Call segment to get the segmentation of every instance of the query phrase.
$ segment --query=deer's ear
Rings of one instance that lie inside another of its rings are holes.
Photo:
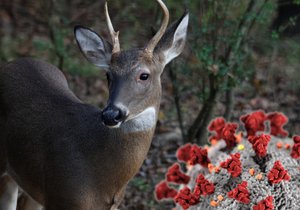
[[[188,12],[185,12],[183,16],[178,20],[169,26],[169,27],[159,42],[154,51],[155,55],[159,57],[163,64],[164,65],[168,64],[171,60],[178,56],[183,50],[185,43],[187,35],[187,30],[188,26],[189,16]]]
[[[102,38],[95,32],[87,28],[81,26],[77,26],[74,28],[74,32],[77,43],[85,57],[92,63],[97,66],[105,68],[108,68],[110,64],[111,57],[112,51],[112,45]]]

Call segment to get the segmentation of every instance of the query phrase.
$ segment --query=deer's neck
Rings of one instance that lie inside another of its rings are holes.
[[[145,110],[135,117],[125,122],[118,128],[114,129],[110,129],[109,131],[116,132],[118,136],[115,141],[110,141],[111,148],[108,148],[109,154],[112,157],[114,157],[114,164],[119,166],[115,168],[111,168],[111,174],[117,174],[118,178],[117,182],[118,182],[120,186],[127,182],[137,173],[143,162],[145,158],[150,147],[154,132],[157,119],[157,111],[156,107],[150,107]]]

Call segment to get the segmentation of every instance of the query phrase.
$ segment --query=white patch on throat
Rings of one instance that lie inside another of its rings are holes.
[[[157,119],[156,118],[156,109],[153,107],[149,107],[134,117],[128,120],[122,124],[120,128],[126,133],[137,132],[146,131],[152,129],[156,124]]]

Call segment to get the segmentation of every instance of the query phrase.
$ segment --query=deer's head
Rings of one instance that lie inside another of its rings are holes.
[[[167,29],[169,18],[169,13],[167,8],[161,0],[157,0],[164,13],[164,17],[161,27],[152,39],[144,47],[139,49],[121,50],[118,37],[119,32],[114,31],[108,12],[106,3],[105,10],[108,28],[112,39],[112,45],[92,30],[79,26],[75,27],[75,36],[78,44],[82,52],[88,60],[97,66],[101,67],[106,70],[109,89],[109,97],[106,108],[102,111],[102,120],[105,125],[111,127],[118,127],[124,122],[134,119],[144,113],[152,112],[156,117],[159,105],[161,92],[161,86],[160,77],[166,64],[179,55],[183,50],[186,39],[187,29],[189,16],[186,12],[180,19],[175,22]]]

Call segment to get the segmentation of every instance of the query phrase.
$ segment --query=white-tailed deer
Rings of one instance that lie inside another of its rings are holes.
[[[56,67],[44,62],[29,58],[20,59],[2,66],[0,72],[0,174],[2,181],[0,192],[0,210],[14,210],[16,206],[18,187],[24,191],[47,210],[101,210],[116,209],[121,202],[127,182],[137,173],[145,158],[150,146],[156,124],[161,95],[161,84],[160,77],[166,64],[182,52],[186,38],[188,22],[187,12],[167,29],[169,17],[168,9],[161,0],[157,0],[163,11],[164,17],[160,29],[144,48],[121,51],[117,34],[114,30],[110,20],[106,5],[105,12],[112,43],[108,42],[91,30],[80,26],[74,29],[76,40],[82,52],[89,61],[98,66],[106,69],[109,89],[109,97],[106,108],[102,111],[93,106],[85,104],[76,97],[68,87],[65,77]],[[33,204],[26,208],[34,209]],[[41,208],[38,204],[36,209]]]

